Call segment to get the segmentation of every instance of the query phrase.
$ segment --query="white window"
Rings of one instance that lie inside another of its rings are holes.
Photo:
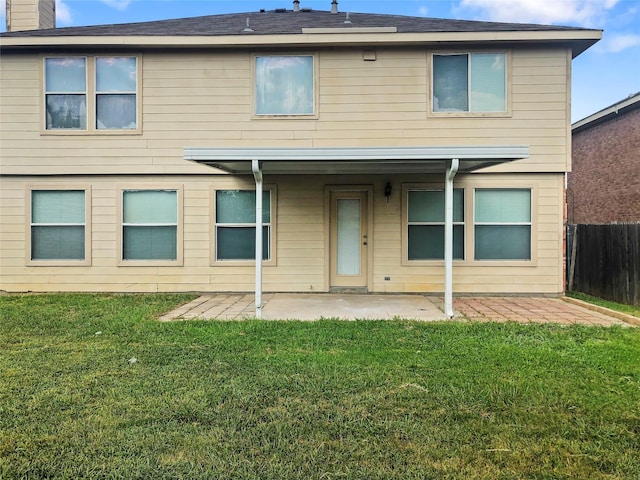
[[[475,243],[475,260],[531,260],[531,189],[475,189],[475,197],[474,227]]]
[[[215,195],[215,261],[244,260],[255,260],[256,230],[256,192],[252,190],[216,190]],[[262,212],[263,232],[263,243],[262,248],[263,260],[270,260],[272,256],[271,247],[272,226],[271,221],[271,191],[266,189],[263,193],[263,208]]]
[[[506,53],[470,53],[468,54],[434,54],[432,68],[433,73],[432,84],[433,91],[432,108],[433,112],[507,112],[506,77]]]
[[[87,235],[85,199],[85,190],[31,190],[30,247],[30,260],[35,261],[59,260],[82,261],[86,259]]]
[[[135,260],[157,260],[174,261],[178,259],[178,192],[174,190],[124,190],[122,201],[122,260],[128,261]]]
[[[139,120],[138,93],[138,57],[130,57],[99,56],[100,57],[49,57],[44,59],[45,117],[44,123],[46,131],[90,131],[94,132],[106,130],[129,131],[138,129]]]
[[[445,195],[443,190],[425,190],[413,189],[407,191],[407,250],[408,260],[444,260],[444,233],[445,211]],[[464,189],[454,189],[453,214],[453,259],[464,259]]]
[[[282,116],[293,115],[298,116],[315,114],[314,58],[311,54],[303,56],[255,56],[255,115],[269,115]]]
[[[96,129],[137,129],[136,95],[137,87],[137,59],[133,57],[96,57]]]
[[[45,59],[45,86],[46,130],[64,129],[87,130],[87,60],[83,57],[56,57]]]

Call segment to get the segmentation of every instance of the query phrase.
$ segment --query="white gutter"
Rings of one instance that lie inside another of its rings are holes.
[[[590,124],[591,123],[613,114],[617,115],[620,111],[640,102],[640,93],[636,93],[631,95],[625,99],[602,110],[588,116],[572,124],[572,131],[574,132]]]
[[[447,162],[448,166],[445,176],[445,228],[444,251],[445,275],[444,302],[444,310],[445,314],[448,318],[452,318],[454,314],[453,309],[453,274],[452,270],[453,264],[453,181],[459,167],[459,159],[455,158]]]
[[[200,48],[231,48],[267,46],[300,46],[369,45],[437,45],[445,42],[458,43],[500,42],[509,43],[545,43],[556,45],[566,42],[572,46],[574,57],[588,48],[602,38],[602,30],[563,30],[517,31],[439,32],[393,33],[391,29],[383,33],[366,33],[372,29],[359,30],[359,28],[347,27],[326,33],[326,29],[309,29],[312,33],[290,34],[278,34],[240,33],[245,26],[244,19],[236,35],[83,35],[78,34],[43,36],[0,36],[0,47],[51,47],[55,46],[78,47],[83,46],[102,47],[132,47],[137,48],[148,47],[179,48],[187,47]]]
[[[263,179],[259,161],[254,159],[252,162],[252,170],[256,185],[256,226],[255,259],[255,315],[257,319],[262,319],[262,253],[263,243],[262,239],[263,221],[262,215],[263,203],[262,193],[263,191]]]
[[[509,160],[529,158],[529,145],[507,145],[505,146],[433,146],[411,147],[328,147],[274,148],[268,147],[236,148],[184,147],[184,156],[185,160],[200,161],[206,160],[243,161],[258,159],[263,162],[314,161],[324,162],[329,161],[344,162],[361,162],[368,165],[373,161],[398,161],[409,162],[414,161],[419,164],[424,164],[424,160],[444,160],[454,158],[462,160]]]

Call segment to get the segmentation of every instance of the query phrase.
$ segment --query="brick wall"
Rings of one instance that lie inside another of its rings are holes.
[[[573,134],[572,149],[572,172],[568,174],[567,209],[568,223],[579,224],[591,224],[621,222],[640,222],[640,108],[635,108],[601,123]]]

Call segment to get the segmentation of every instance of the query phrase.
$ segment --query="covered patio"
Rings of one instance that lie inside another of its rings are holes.
[[[263,185],[265,175],[302,175],[407,174],[442,174],[445,198],[444,247],[443,311],[446,318],[453,318],[453,201],[454,179],[457,173],[467,173],[490,166],[529,157],[529,147],[520,145],[503,146],[440,146],[363,148],[359,147],[303,148],[227,148],[185,147],[184,159],[212,167],[234,175],[253,175],[256,189],[255,260],[255,318],[263,318],[263,308],[265,304],[262,285]]]

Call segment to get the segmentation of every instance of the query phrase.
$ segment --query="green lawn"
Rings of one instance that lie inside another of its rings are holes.
[[[634,305],[629,305],[611,301],[579,292],[567,292],[567,296],[613,310],[635,316],[640,317],[640,306]]]
[[[294,479],[638,479],[640,472],[640,329],[542,325],[407,322],[403,321],[321,322],[157,322],[153,318],[192,297],[173,295],[61,295],[0,295],[0,478]]]

